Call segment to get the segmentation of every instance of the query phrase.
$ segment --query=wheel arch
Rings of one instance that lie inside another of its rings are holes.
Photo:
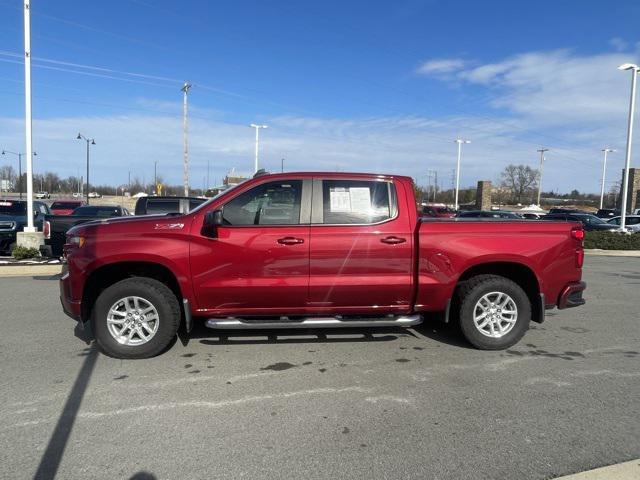
[[[97,298],[103,290],[117,282],[125,279],[138,276],[143,277],[152,278],[161,282],[168,286],[175,295],[182,309],[182,300],[184,296],[177,279],[174,273],[166,266],[158,263],[146,261],[124,261],[122,262],[116,262],[103,265],[94,270],[87,279],[83,290],[82,307],[81,317],[83,322],[88,321],[90,317]],[[184,317],[184,310],[182,313]]]
[[[497,275],[510,279],[521,287],[527,295],[531,303],[532,316],[532,320],[541,323],[544,318],[545,305],[540,283],[535,273],[529,266],[522,263],[511,261],[500,261],[496,262],[489,262],[474,265],[466,269],[458,279],[456,289],[465,281],[478,275],[488,274]]]

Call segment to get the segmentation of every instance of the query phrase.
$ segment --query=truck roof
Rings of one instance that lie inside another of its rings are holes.
[[[365,172],[346,172],[314,171],[293,171],[289,172],[265,173],[261,175],[276,179],[281,178],[288,178],[292,176],[307,178],[315,177],[332,178],[343,178],[348,179],[359,178],[402,179],[408,181],[412,181],[412,177],[393,174],[363,173]]]

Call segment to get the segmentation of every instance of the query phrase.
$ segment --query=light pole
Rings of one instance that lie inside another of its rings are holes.
[[[601,150],[604,154],[603,163],[602,177],[601,184],[601,190],[600,207],[598,208],[602,209],[603,207],[604,194],[605,186],[606,166],[607,162],[607,157],[608,153],[611,153],[617,151],[609,148],[605,148]]]
[[[25,61],[24,65],[25,79],[25,131],[26,155],[27,159],[26,166],[27,194],[27,225],[24,229],[24,232],[31,233],[37,232],[34,224],[32,212],[34,211],[33,200],[33,160],[32,137],[32,107],[31,62],[30,14],[30,0],[24,0],[24,57]]]
[[[154,187],[153,189],[157,196],[158,194],[157,189],[158,191],[157,184],[157,166],[158,162],[156,159],[154,162]]]
[[[183,145],[184,149],[183,156],[183,177],[184,195],[189,196],[189,178],[188,155],[188,92],[192,85],[187,82],[186,81],[181,89],[183,93]]]
[[[459,138],[454,141],[458,146],[457,160],[456,169],[456,176],[455,193],[454,208],[457,212],[458,208],[459,190],[460,168],[461,159],[462,151],[462,144],[468,144],[472,142]]]
[[[268,126],[266,125],[250,124],[250,127],[255,128],[255,152],[254,171],[255,174],[258,170],[258,163],[259,141],[259,130],[268,128]]]
[[[545,152],[549,151],[549,149],[545,148],[541,148],[536,151],[540,153],[540,164],[539,175],[538,188],[537,201],[537,205],[540,206],[541,195],[542,185],[542,177],[543,173],[544,157]]]
[[[19,169],[18,170],[19,194],[19,198],[21,199],[23,198],[22,183],[22,166],[21,159],[24,154],[6,150],[2,150],[2,155],[11,154],[17,156],[18,160]],[[33,152],[33,156],[37,156],[37,152]]]
[[[95,145],[95,139],[90,139],[86,137],[79,132],[76,138],[80,140],[84,140],[86,143],[86,193],[85,191],[87,205],[89,203],[89,193],[90,187],[89,178],[89,164],[90,166],[89,157],[89,153],[90,145]]]
[[[634,117],[637,75],[640,70],[640,67],[634,64],[626,63],[618,67],[619,70],[631,70],[632,74],[630,102],[628,124],[625,162],[625,166],[622,190],[621,207],[621,219],[620,226],[621,230],[624,230],[626,226],[626,214],[627,206],[628,184],[631,154],[631,150],[633,129],[633,123]]]
[[[283,174],[284,170],[284,166],[285,158],[281,158],[281,171]]]

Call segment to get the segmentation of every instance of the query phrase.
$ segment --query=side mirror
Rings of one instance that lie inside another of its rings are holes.
[[[215,238],[217,235],[217,227],[223,224],[223,210],[215,210],[213,211],[208,211],[205,215],[202,230],[202,234],[209,237]]]

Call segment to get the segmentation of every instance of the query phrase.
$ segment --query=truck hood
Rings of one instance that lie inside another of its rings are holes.
[[[125,231],[130,233],[137,232],[148,232],[163,229],[170,225],[180,225],[184,226],[188,223],[186,215],[164,215],[129,216],[108,218],[90,221],[73,227],[66,233],[69,235],[93,235],[100,231],[100,235]]]

